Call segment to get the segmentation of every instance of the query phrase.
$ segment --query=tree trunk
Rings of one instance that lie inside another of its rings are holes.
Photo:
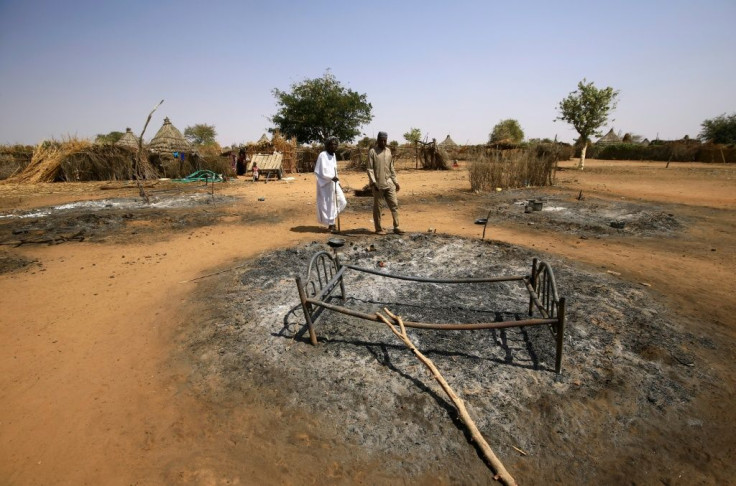
[[[587,143],[586,141],[581,149],[581,155],[579,165],[578,164],[578,169],[582,170],[584,169],[584,165],[587,148]]]

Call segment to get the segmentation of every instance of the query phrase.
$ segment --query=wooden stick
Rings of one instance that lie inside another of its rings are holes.
[[[393,314],[386,308],[383,310],[393,319],[394,323],[398,323],[400,331],[386,317],[379,313],[376,314],[390,329],[398,338],[402,340],[405,344],[430,371],[435,379],[452,401],[458,412],[462,421],[468,428],[471,434],[472,439],[479,447],[481,451],[496,473],[494,479],[498,480],[508,486],[515,486],[517,483],[494,453],[478,429],[475,423],[468,413],[463,400],[459,398],[441,374],[432,361],[421,353],[414,345],[406,333],[402,318]]]

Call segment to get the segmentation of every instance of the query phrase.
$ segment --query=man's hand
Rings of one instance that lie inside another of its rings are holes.
[[[399,192],[400,190],[400,185],[397,183],[395,183],[396,192]]]
[[[340,179],[336,176],[332,178],[333,183],[334,182],[338,182],[339,180]]]

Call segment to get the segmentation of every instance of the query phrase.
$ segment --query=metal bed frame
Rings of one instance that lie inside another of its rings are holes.
[[[326,251],[319,251],[311,258],[305,278],[296,277],[296,282],[303,311],[311,342],[314,346],[318,344],[315,328],[325,309],[373,322],[383,322],[374,314],[369,314],[343,306],[329,303],[328,299],[339,297],[344,304],[346,296],[344,276],[347,271],[356,271],[384,277],[415,282],[441,284],[518,282],[526,288],[529,294],[528,319],[497,322],[475,323],[429,323],[405,321],[404,326],[412,328],[442,330],[474,330],[547,325],[556,341],[555,373],[560,374],[561,370],[565,324],[565,298],[558,296],[554,275],[551,267],[546,263],[533,258],[530,275],[506,276],[474,278],[441,279],[399,275],[341,263],[337,255],[333,256]],[[535,308],[541,317],[533,318]],[[339,286],[340,295],[332,295]]]

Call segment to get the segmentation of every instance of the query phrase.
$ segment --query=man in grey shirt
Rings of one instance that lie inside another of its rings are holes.
[[[381,225],[381,200],[385,201],[392,215],[393,221],[394,233],[399,234],[405,233],[399,228],[398,202],[396,194],[401,190],[397,179],[391,152],[387,145],[387,132],[379,132],[378,134],[376,146],[369,151],[367,167],[367,171],[373,196],[373,217],[376,234],[386,234]]]

